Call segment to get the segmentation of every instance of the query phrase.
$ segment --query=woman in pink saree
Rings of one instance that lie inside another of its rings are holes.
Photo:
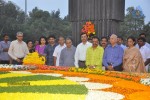
[[[142,56],[138,48],[135,47],[135,38],[131,37],[130,36],[127,40],[128,49],[127,47],[125,50],[123,60],[123,67],[124,71],[129,72],[135,72],[140,73],[145,72],[144,63]]]

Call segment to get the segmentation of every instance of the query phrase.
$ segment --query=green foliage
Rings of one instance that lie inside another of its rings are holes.
[[[60,12],[59,8],[57,11],[52,11],[50,14],[48,11],[44,11],[35,7],[30,13],[29,11],[29,15],[25,15],[25,12],[21,10],[20,9],[19,7],[11,2],[8,2],[8,3],[3,0],[0,0],[0,34],[7,33],[9,34],[11,39],[13,40],[16,39],[16,32],[21,31],[23,32],[25,36],[24,39],[27,40],[38,40],[40,36],[50,36],[48,35],[53,34],[57,36],[58,36],[62,35],[66,37],[71,35],[71,24],[68,20],[67,16],[63,18],[60,18]]]
[[[0,0],[0,34],[5,33],[10,33],[10,37],[14,37],[14,36],[16,32],[21,30],[22,28],[22,24],[24,23],[25,19],[25,13],[21,10],[20,10],[18,6],[17,6],[11,2],[10,1],[7,3],[2,0]]]
[[[132,36],[137,37],[138,37],[138,36],[141,32],[143,29],[144,23],[144,19],[145,17],[142,11],[138,10],[133,7],[129,7],[128,9],[127,7],[127,14],[125,15],[124,22],[123,21],[120,25],[120,32],[119,33],[121,36],[126,38],[132,35]]]
[[[147,36],[146,35],[147,39],[147,43],[148,41],[150,44],[150,22],[145,25],[144,26],[142,32],[144,32]]]

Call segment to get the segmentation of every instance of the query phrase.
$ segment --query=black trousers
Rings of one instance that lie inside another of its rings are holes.
[[[86,61],[79,61],[78,65],[79,63],[79,68],[87,68],[85,62]]]
[[[123,71],[123,69],[122,64],[118,66],[115,66],[114,69],[116,71]]]
[[[15,60],[12,61],[12,64],[18,65],[22,65],[23,61],[22,63],[23,59],[24,58],[17,58],[21,60],[21,62],[18,62]]]
[[[10,64],[10,61],[4,61],[2,60],[1,59],[0,64]]]
[[[123,71],[122,64],[121,64],[117,66],[114,66],[114,71]],[[106,70],[108,70],[107,67]]]

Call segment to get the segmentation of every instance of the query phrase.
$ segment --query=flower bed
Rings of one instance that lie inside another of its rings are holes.
[[[85,78],[89,78],[90,80],[87,82],[103,83],[108,84],[112,84],[113,86],[114,87],[103,89],[99,89],[100,91],[113,92],[121,94],[125,96],[124,100],[134,100],[136,99],[134,98],[138,98],[135,100],[141,100],[142,99],[138,99],[139,98],[143,98],[142,100],[148,100],[149,100],[150,96],[149,97],[150,91],[150,87],[148,86],[146,86],[137,82],[126,80],[124,80],[120,78],[113,77],[101,75],[91,74],[83,73],[85,74],[83,74]],[[79,77],[83,76],[79,74],[81,73],[75,72],[67,72],[59,71],[55,71],[55,73],[59,73],[64,75],[65,76],[69,76],[69,74],[72,78],[73,76],[75,77],[79,76]],[[135,97],[132,95],[136,95],[136,97]]]
[[[27,94],[27,98],[31,97],[34,99],[32,100],[36,99],[32,96],[37,96],[36,100],[41,99],[43,99],[39,97],[45,95],[44,99],[47,100],[48,96],[52,96],[54,98],[50,100],[60,99],[59,98],[55,98],[53,93],[52,95],[50,90],[49,92],[45,89],[52,88],[53,88],[58,85],[65,85],[64,87],[69,89],[73,90],[75,84],[80,85],[78,84],[85,85],[87,89],[88,87],[88,93],[83,95],[73,94],[75,95],[70,94],[65,94],[69,92],[66,91],[63,95],[59,94],[56,92],[55,96],[60,96],[61,99],[65,96],[71,97],[71,95],[76,98],[72,100],[109,100],[114,98],[114,100],[118,98],[118,99],[131,100],[142,100],[137,98],[143,98],[143,100],[149,100],[150,96],[149,97],[150,91],[150,87],[139,83],[134,81],[131,81],[127,79],[126,80],[113,76],[115,72],[107,72],[102,71],[101,70],[102,74],[93,73],[93,71],[91,74],[87,72],[82,72],[80,68],[79,73],[76,69],[74,72],[72,68],[67,71],[61,71],[57,69],[59,67],[55,68],[47,70],[48,69],[42,70],[29,70],[29,72],[18,71],[14,71],[10,73],[4,72],[0,74],[0,86],[1,90],[0,95],[1,95],[0,100],[1,98],[3,99],[6,95],[11,97],[16,96],[16,98],[20,98],[17,96],[23,96]],[[21,90],[15,86],[15,88],[10,88],[9,91],[10,92],[16,91],[17,93],[5,93],[3,92],[7,92],[8,88],[6,82],[17,82],[15,81],[19,81],[30,82],[31,86],[24,88],[23,86]],[[43,89],[49,93],[34,93],[36,91],[41,90]],[[130,74],[124,73],[123,78],[125,74],[127,75],[138,76],[139,78],[138,74]],[[20,91],[29,91],[33,93],[18,93]],[[50,78],[50,79],[46,76],[53,76],[51,75],[55,76],[55,75],[59,78]],[[83,89],[79,86],[79,88],[75,91],[79,92],[78,89],[81,90]],[[145,77],[145,74],[141,74],[142,77]],[[62,80],[61,76],[67,80]],[[58,87],[57,90],[62,88],[62,87]],[[120,73],[115,73],[118,75],[122,74]],[[71,87],[70,87],[66,84],[70,84]],[[96,98],[91,98],[91,96],[93,96]],[[37,88],[38,84],[39,85],[41,86]],[[51,85],[50,87],[46,85]],[[32,75],[31,71],[32,72],[34,73]],[[55,92],[55,89],[52,90]],[[34,89],[36,88],[37,90]]]
[[[55,71],[63,71],[67,72],[68,75],[70,71],[75,73],[71,73],[69,76],[73,75],[72,74],[76,74],[80,73],[80,76],[82,76],[86,73],[91,74],[95,74],[100,75],[109,76],[117,78],[125,79],[126,80],[130,80],[132,81],[141,83],[146,85],[150,85],[150,79],[146,79],[149,78],[150,78],[150,74],[146,73],[134,73],[120,72],[110,71],[106,71],[94,69],[84,69],[72,67],[67,67],[55,66],[51,66],[36,64],[32,65],[28,64],[24,65],[0,65],[0,71],[5,71],[20,70],[28,70],[33,73],[53,73]]]
[[[51,74],[41,75],[43,74],[33,74],[28,72],[18,71],[13,71],[9,73],[3,72],[1,72],[0,77],[0,100],[10,100],[13,98],[16,100],[25,100],[33,98],[31,99],[34,100],[50,100],[48,99],[55,100],[60,100],[58,99],[68,100],[68,98],[73,98],[70,100],[84,100],[87,93],[87,89],[84,85],[80,85],[79,83],[65,79],[66,78],[55,76],[51,76]]]

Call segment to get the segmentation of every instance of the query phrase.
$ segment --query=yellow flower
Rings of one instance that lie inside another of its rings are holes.
[[[45,60],[46,61],[44,56],[38,56],[40,55],[36,52],[32,53],[30,53],[24,58],[23,63],[26,64],[45,64]]]
[[[69,94],[57,94],[43,93],[0,93],[0,100],[32,100],[30,99],[35,100],[69,100],[67,99],[74,100],[85,100],[85,96],[87,95],[83,95]]]
[[[43,80],[39,81],[41,80],[37,81],[28,81],[30,84],[30,86],[34,86],[34,85],[38,86],[39,84],[39,86],[46,85],[78,85],[78,83],[76,82],[64,79],[60,80]],[[9,85],[6,83],[0,83],[0,87],[6,87]],[[18,86],[17,84],[16,86]]]
[[[33,74],[26,74],[14,73],[8,73],[6,74],[2,74],[1,73],[0,78],[3,78],[14,77],[23,76],[31,76]]]

